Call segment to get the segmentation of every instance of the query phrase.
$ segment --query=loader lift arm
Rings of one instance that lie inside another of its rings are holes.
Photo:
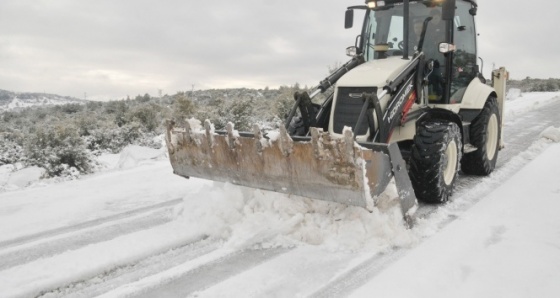
[[[365,62],[363,55],[361,54],[355,56],[319,83],[314,92],[310,95],[306,92],[298,93],[297,91],[294,95],[295,102],[285,122],[285,127],[287,130],[299,107],[304,124],[305,132],[309,132],[309,128],[316,126],[316,114],[313,110],[311,100],[317,95],[325,92],[328,88],[332,86],[346,73],[357,66]]]

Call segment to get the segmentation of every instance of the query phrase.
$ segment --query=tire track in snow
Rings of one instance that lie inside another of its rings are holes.
[[[111,240],[122,235],[139,231],[167,223],[173,220],[172,210],[168,206],[167,209],[160,210],[137,218],[119,220],[107,226],[97,227],[78,233],[71,233],[72,235],[46,242],[42,242],[33,246],[29,246],[15,250],[10,249],[10,252],[4,253],[0,252],[0,270],[31,262],[40,258],[50,257],[63,252],[74,250],[87,245],[99,242]]]
[[[242,272],[250,270],[254,267],[287,252],[291,250],[290,248],[270,248],[272,249],[249,250],[237,251],[216,260],[212,261],[188,271],[178,278],[166,284],[162,284],[158,287],[133,296],[136,297],[143,297],[147,298],[156,297],[185,297],[198,291],[206,289],[228,278],[236,275]]]
[[[161,208],[174,206],[181,203],[183,199],[176,199],[168,201],[144,207],[113,215],[80,223],[75,225],[57,228],[55,229],[44,231],[0,242],[0,249],[16,246],[60,235],[78,231],[115,221],[117,221],[133,217],[143,213],[147,213]]]
[[[190,243],[171,249],[166,252],[149,257],[135,263],[110,269],[106,272],[95,277],[87,280],[76,282],[42,294],[37,297],[62,297],[72,298],[95,297],[103,294],[122,286],[139,280],[166,270],[185,262],[198,258],[211,252],[219,248],[222,244],[205,236]]]
[[[323,298],[328,297],[336,298],[346,296],[353,290],[364,284],[365,282],[370,280],[391,264],[405,255],[408,250],[406,249],[398,249],[398,250],[387,253],[386,254],[376,255],[361,263],[332,281],[328,284],[311,295],[309,297]],[[373,292],[371,296],[375,296]]]

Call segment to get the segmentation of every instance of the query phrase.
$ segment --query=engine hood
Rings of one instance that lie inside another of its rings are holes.
[[[404,60],[399,56],[394,56],[389,58],[370,61],[363,64],[353,69],[339,79],[336,85],[338,87],[382,87],[386,85],[388,80],[399,74],[411,60]]]

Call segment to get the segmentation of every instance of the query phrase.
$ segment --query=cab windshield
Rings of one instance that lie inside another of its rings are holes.
[[[368,12],[366,16],[366,24],[364,34],[363,52],[367,61],[378,59],[382,59],[393,56],[402,56],[405,44],[403,31],[404,23],[404,5],[399,3],[376,8]],[[408,52],[411,56],[418,48],[424,22],[427,21],[427,30],[423,46],[423,50],[427,57],[436,59],[438,55],[437,45],[441,42],[445,42],[445,30],[444,23],[441,19],[441,6],[428,1],[410,1],[410,7],[409,35]]]

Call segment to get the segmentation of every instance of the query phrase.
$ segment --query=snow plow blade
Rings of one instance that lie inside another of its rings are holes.
[[[311,128],[311,137],[290,137],[283,126],[275,135],[263,135],[259,126],[253,126],[253,133],[239,133],[233,129],[232,123],[227,125],[226,131],[213,131],[211,123],[207,120],[202,128],[200,123],[186,122],[177,127],[174,122],[169,120],[167,124],[166,140],[171,164],[175,174],[185,177],[195,177],[231,183],[244,186],[362,207],[372,211],[374,207],[376,197],[384,191],[394,175],[404,217],[410,218],[417,204],[404,162],[397,145],[368,143],[367,148],[355,142],[352,130],[345,130],[343,137],[339,139],[331,138],[330,134],[317,128]]]

